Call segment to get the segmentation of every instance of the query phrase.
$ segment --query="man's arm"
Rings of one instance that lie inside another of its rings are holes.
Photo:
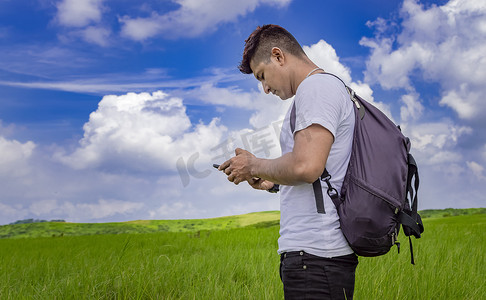
[[[318,124],[312,124],[312,125],[295,133],[293,151],[275,159],[265,159],[257,158],[249,152],[241,149],[235,149],[236,156],[225,162],[218,168],[224,171],[228,176],[228,180],[238,184],[243,181],[253,182],[257,178],[275,183],[286,185],[297,185],[303,183],[312,183],[321,175],[325,167],[327,160],[334,138],[330,131]]]

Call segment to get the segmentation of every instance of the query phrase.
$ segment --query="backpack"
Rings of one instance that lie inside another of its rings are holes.
[[[355,123],[350,160],[340,193],[330,183],[331,176],[326,169],[320,177],[313,184],[317,213],[325,213],[321,184],[321,180],[327,184],[327,192],[336,207],[340,220],[341,229],[350,246],[357,255],[371,257],[385,254],[396,244],[399,253],[400,245],[397,239],[401,224],[405,236],[409,237],[411,257],[411,263],[414,264],[413,251],[411,237],[420,238],[424,228],[421,218],[417,211],[417,193],[419,185],[418,167],[413,157],[409,152],[411,145],[410,140],[401,133],[400,127],[396,125],[378,109],[360,97],[337,76],[330,73],[323,73],[337,77],[345,86],[354,104],[355,118]],[[295,131],[296,114],[294,101],[290,116],[291,130]]]

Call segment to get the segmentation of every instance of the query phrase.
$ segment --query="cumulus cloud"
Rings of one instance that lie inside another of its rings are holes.
[[[410,133],[413,149],[421,152],[425,154],[424,158],[431,157],[434,153],[438,153],[445,150],[447,151],[456,148],[460,139],[465,136],[472,134],[473,131],[471,127],[457,125],[449,120],[444,120],[440,122],[415,124],[405,128],[404,130]],[[424,159],[424,163],[428,161],[428,159]]]
[[[213,84],[204,84],[199,88],[194,91],[199,97],[203,102],[211,104],[221,106],[232,107],[236,107],[248,110],[252,110],[259,106],[259,104],[255,97],[259,97],[258,93],[253,92],[247,92],[237,87],[232,87],[224,88],[218,87]]]
[[[461,208],[472,207],[477,207],[481,202],[483,191],[477,184],[477,180],[482,178],[481,161],[471,161],[471,158],[477,155],[473,151],[465,149],[462,144],[464,140],[470,138],[473,133],[473,128],[456,124],[449,119],[434,122],[418,123],[408,123],[402,128],[405,134],[410,137],[412,146],[411,152],[417,161],[420,175],[419,204],[422,208],[451,207]]]
[[[32,155],[36,145],[31,141],[26,142],[22,143],[16,140],[9,140],[1,136],[0,137],[0,176],[17,177],[24,175],[30,171],[29,160]]]
[[[57,153],[56,158],[75,169],[94,168],[103,168],[115,170],[149,171],[160,172],[175,170],[177,158],[189,156],[199,152],[201,161],[208,161],[211,156],[211,148],[218,144],[223,135],[226,131],[226,127],[220,125],[218,119],[214,119],[208,124],[191,124],[185,108],[180,98],[171,97],[163,92],[159,91],[151,94],[147,93],[130,93],[119,96],[111,95],[103,97],[96,111],[91,113],[89,121],[84,125],[84,136],[80,141],[79,147],[71,154]]]
[[[446,91],[443,97],[440,101],[439,104],[443,106],[448,106],[455,110],[460,118],[468,120],[475,119],[483,114],[482,110],[478,108],[483,100],[483,92],[479,89],[471,89],[469,84],[465,83],[460,85],[457,89],[451,90]]]
[[[192,203],[188,202],[176,202],[171,204],[165,203],[159,207],[149,211],[149,215],[150,219],[169,219],[176,215],[180,218],[186,218],[192,216],[197,215],[199,209],[195,207]],[[205,211],[199,211],[199,213],[205,213]]]
[[[405,105],[401,107],[400,113],[402,121],[406,122],[410,120],[415,120],[419,119],[422,115],[424,108],[419,99],[419,95],[416,93],[410,93],[412,94],[402,95],[401,100]]]
[[[442,88],[442,96],[441,105],[448,106],[456,112],[461,119],[470,120],[484,118],[486,114],[485,110],[476,110],[472,108],[480,106],[481,97],[477,96],[486,92],[484,84],[486,80],[486,31],[486,5],[483,1],[465,0],[452,0],[441,6],[434,4],[426,7],[415,0],[405,0],[401,9],[400,15],[403,19],[400,32],[397,36],[386,34],[386,26],[392,26],[383,21],[368,23],[378,28],[375,38],[363,38],[359,44],[371,48],[371,55],[367,62],[366,81],[371,82],[377,82],[385,89],[403,88],[412,92],[416,91],[412,80],[424,80],[439,83]]]
[[[391,119],[393,119],[390,109],[387,105],[381,102],[375,102],[373,96],[373,91],[369,85],[360,81],[354,82],[352,79],[350,69],[340,62],[340,59],[333,47],[324,40],[321,40],[310,46],[303,46],[304,51],[311,60],[316,64],[321,67],[327,72],[332,73],[338,76],[361,97],[380,109],[382,111]]]
[[[49,216],[50,219],[57,218],[67,219],[73,222],[87,220],[96,221],[119,215],[133,214],[134,212],[138,211],[144,207],[144,203],[109,199],[100,199],[96,202],[80,202],[74,203],[71,201],[59,201],[55,199],[48,199],[46,200],[40,200],[32,202],[28,207],[20,209],[25,214],[33,215],[39,218]]]
[[[486,177],[483,173],[484,169],[484,166],[483,166],[478,163],[474,161],[468,161],[467,164],[468,167],[476,177],[477,179],[484,180],[486,179]]]
[[[480,108],[484,101],[480,95],[486,94],[486,33],[486,5],[485,1],[463,0],[451,0],[441,5],[433,4],[425,5],[416,0],[404,0],[400,13],[399,18],[379,19],[366,23],[376,31],[373,37],[362,37],[360,44],[370,49],[370,55],[366,63],[365,80],[371,84],[378,83],[383,89],[394,90],[395,94],[405,93],[401,97],[400,115],[404,131],[412,140],[412,152],[418,161],[423,185],[422,192],[428,200],[426,207],[442,207],[446,205],[453,207],[466,207],[477,206],[475,199],[480,199],[484,189],[478,188],[477,179],[481,178],[486,160],[479,147],[483,145],[485,136],[483,131],[486,112]],[[460,186],[465,187],[453,192],[445,186]],[[438,88],[436,95],[429,92]],[[427,91],[424,85],[433,88]]]
[[[128,214],[140,209],[144,206],[143,203],[136,201],[138,202],[123,201],[110,199],[101,199],[96,203],[76,203],[66,202],[61,205],[60,209],[66,214],[73,220],[82,220],[87,218],[97,220],[113,216],[119,214]]]
[[[435,122],[414,124],[409,123],[402,127],[404,133],[410,137],[412,146],[411,152],[414,156],[418,164],[421,181],[420,193],[422,200],[420,204],[423,208],[446,207],[472,207],[477,206],[477,199],[473,196],[476,192],[476,186],[474,176],[472,176],[471,167],[466,163],[471,154],[463,151],[460,144],[464,139],[471,135],[473,131],[471,127],[456,125],[450,120],[442,120]],[[449,191],[446,186],[462,186],[461,190],[466,192],[461,196],[456,194],[459,191]]]
[[[96,23],[100,21],[102,16],[102,4],[103,0],[63,0],[57,3],[57,10],[58,8],[57,16],[58,22],[62,25],[70,27],[83,27],[88,25],[92,23]]]
[[[251,102],[247,116],[257,116],[252,129],[244,128],[229,133],[216,117],[205,123],[191,122],[182,99],[162,92],[146,93],[128,93],[120,96],[110,95],[103,97],[83,128],[84,135],[77,145],[42,147],[37,151],[32,142],[22,143],[12,139],[0,139],[2,153],[18,153],[16,168],[26,162],[28,172],[19,173],[19,177],[13,178],[6,170],[7,180],[1,180],[2,197],[0,205],[0,224],[26,218],[55,219],[65,219],[72,222],[84,222],[117,221],[154,218],[159,219],[216,217],[226,213],[246,213],[263,208],[278,209],[278,199],[266,192],[258,192],[243,184],[237,187],[228,182],[225,175],[210,167],[213,162],[221,162],[225,158],[234,155],[234,147],[248,147],[261,157],[277,156],[279,152],[277,131],[269,119],[263,120],[264,109],[258,107],[272,107],[273,103],[278,107],[283,101],[265,94],[261,90],[245,92],[235,88],[222,89],[212,85],[194,90],[203,98],[202,102],[209,104],[215,103],[224,110],[241,110],[247,100],[235,104],[232,100],[256,97],[251,101],[268,101],[268,106]],[[14,126],[0,127],[1,134],[15,135]],[[269,199],[275,199],[270,202],[258,205]],[[227,101],[220,103],[222,95]],[[227,148],[222,154],[220,147]]]
[[[122,25],[122,35],[128,38],[138,41],[142,41],[155,36],[160,35],[172,38],[181,37],[194,37],[215,30],[217,24],[231,22],[236,20],[237,18],[255,10],[258,5],[273,5],[279,7],[285,6],[292,0],[252,0],[248,1],[230,0],[213,0],[209,1],[189,0],[172,0],[180,6],[177,10],[164,13],[153,11],[149,17],[137,17],[123,16],[118,20]]]
[[[58,35],[61,40],[69,43],[73,40],[80,39],[86,42],[98,45],[104,47],[110,45],[111,29],[107,25],[103,25],[103,12],[105,9],[103,5],[103,0],[63,0],[57,3],[57,11],[56,20],[58,24],[66,28],[65,32]]]
[[[97,44],[97,45],[105,47],[109,45],[109,39],[111,35],[111,30],[107,28],[103,27],[93,26],[89,26],[79,32],[80,36],[86,41],[90,43]]]
[[[224,107],[234,107],[243,109],[253,113],[252,114],[248,123],[254,128],[261,128],[269,125],[274,122],[283,120],[292,100],[281,101],[280,98],[270,94],[265,94],[261,85],[259,83],[256,90],[244,91],[236,87],[221,88],[211,84],[207,84],[202,86],[194,91],[203,102]]]

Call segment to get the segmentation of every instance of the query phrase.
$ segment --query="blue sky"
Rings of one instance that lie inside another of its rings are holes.
[[[419,208],[484,207],[486,190],[486,136],[484,132],[486,115],[481,95],[486,92],[486,4],[482,1],[465,0],[435,1],[406,0],[402,1],[210,0],[138,1],[122,0],[0,0],[0,220],[0,225],[26,218],[63,219],[74,222],[99,222],[144,219],[200,218],[279,209],[278,196],[253,190],[245,184],[235,186],[210,167],[213,162],[223,162],[235,147],[244,147],[261,157],[271,158],[279,155],[278,136],[280,125],[290,102],[265,94],[252,76],[240,74],[237,69],[245,39],[259,25],[273,23],[287,28],[301,43],[309,57],[321,67],[340,76],[360,94],[386,112],[412,140],[412,151],[419,163],[421,179]]]

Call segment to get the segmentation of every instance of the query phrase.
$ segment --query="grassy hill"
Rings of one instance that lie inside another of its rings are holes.
[[[140,220],[124,222],[100,223],[80,223],[58,222],[49,222],[22,224],[17,224],[0,226],[0,238],[23,238],[73,236],[103,234],[142,233],[167,232],[192,232],[230,229],[251,226],[260,228],[279,224],[280,215],[280,211],[269,211],[267,212],[258,212],[240,215],[206,219],[155,220]],[[486,214],[486,208],[456,209],[453,208],[440,210],[424,210],[420,212],[422,218],[435,218],[453,216],[482,214]]]
[[[419,212],[422,218],[427,218],[448,217],[453,216],[468,215],[485,214],[486,212],[486,208],[478,208],[458,209],[449,208],[445,209],[433,209],[423,210]]]
[[[259,212],[233,216],[205,219],[156,220],[140,220],[124,222],[100,223],[80,223],[58,222],[49,222],[22,224],[16,224],[0,226],[0,238],[18,238],[73,236],[103,234],[140,233],[167,232],[193,232],[209,230],[213,230],[230,229],[249,226],[255,226],[260,227],[278,224],[280,217],[280,211],[269,211],[267,212]]]

